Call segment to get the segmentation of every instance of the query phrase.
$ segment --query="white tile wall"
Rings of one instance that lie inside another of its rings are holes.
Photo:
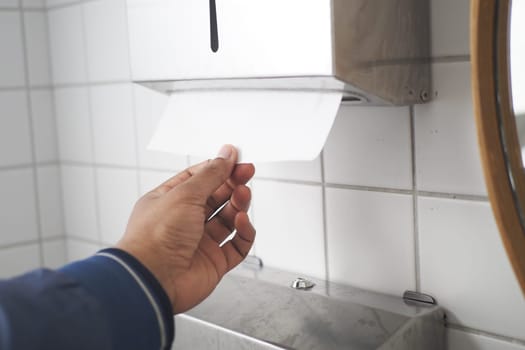
[[[379,187],[408,189],[412,187],[410,129],[410,114],[408,108],[378,108],[347,106],[343,106],[340,110],[325,147],[325,181],[331,183]]]
[[[56,88],[54,92],[55,99],[56,117],[60,159],[70,161],[93,162],[93,143],[91,135],[92,123],[91,125],[89,110],[90,110],[89,101],[88,89],[83,87]]]
[[[31,161],[31,150],[30,131],[26,93],[23,91],[0,91],[0,106],[2,106],[0,117],[0,122],[8,127],[0,127],[0,166],[8,166],[24,164],[29,164]]]
[[[38,199],[40,214],[40,220],[41,234],[43,238],[61,236],[65,234],[63,223],[62,201],[61,192],[60,170],[58,166],[54,165],[49,166],[40,166],[37,171],[38,187]]]
[[[39,8],[45,8],[45,0],[22,0],[22,4],[24,8],[34,8],[32,9]]]
[[[51,81],[49,55],[49,46],[47,32],[47,15],[43,12],[26,12],[24,15],[24,21],[26,36],[26,43],[29,78],[30,85],[50,85]]]
[[[97,177],[97,182],[98,204],[102,242],[110,244],[115,244],[124,233],[132,209],[138,197],[138,180],[137,171],[133,170],[97,169],[96,173]]]
[[[322,181],[321,160],[320,156],[312,161],[282,162],[256,164],[256,177],[288,180],[307,181],[320,183]]]
[[[139,177],[140,185],[140,195],[143,195],[148,192],[154,189],[167,180],[176,174],[171,172],[161,171],[140,171]]]
[[[33,137],[35,156],[37,161],[44,162],[56,161],[58,158],[58,151],[55,116],[54,111],[53,91],[45,89],[46,90],[32,90],[30,94],[31,102],[31,111],[33,130]]]
[[[288,184],[271,181],[257,180],[253,184],[252,188],[257,235],[256,244],[257,253],[267,266],[279,267],[287,270],[325,279],[325,262],[323,228],[321,187],[317,186],[294,184]]]
[[[61,166],[61,174],[65,223],[65,230],[68,235],[94,241],[99,239],[97,211],[96,206],[96,199],[95,174],[93,169],[88,167],[68,166]]]
[[[85,26],[86,44],[88,68],[89,81],[113,81],[130,80],[130,74],[127,31],[126,0],[113,0],[111,1],[94,1],[88,2],[83,5]]]
[[[5,8],[16,8],[18,5],[18,0],[0,0],[0,7]]]
[[[45,242],[42,244],[43,250],[43,262],[44,267],[48,268],[53,269],[59,268],[64,265],[67,261],[66,243],[65,239],[58,239]]]
[[[423,290],[435,295],[439,303],[449,310],[448,316],[449,322],[525,340],[525,299],[519,288],[506,256],[488,203],[432,198],[419,198],[419,224],[421,267],[421,286]]]
[[[0,245],[5,245],[36,240],[38,237],[37,216],[35,202],[35,190],[33,180],[33,171],[29,169],[10,170],[0,171]]]
[[[46,4],[47,7],[49,8],[61,6],[66,5],[75,4],[79,3],[84,0],[45,0]]]
[[[412,196],[406,195],[328,188],[326,193],[327,213],[327,234],[329,273],[331,280],[371,290],[397,295],[401,295],[405,290],[415,290],[414,243]],[[256,215],[259,213],[256,207]]]
[[[135,140],[135,126],[133,118],[133,96],[131,84],[121,84],[119,85],[102,85],[92,87],[90,92],[93,129],[93,136],[95,156],[95,161],[98,163],[118,165],[137,166],[137,156]]]
[[[420,190],[454,193],[485,195],[486,191],[483,179],[478,148],[471,94],[470,65],[467,61],[459,63],[435,64],[433,68],[434,89],[437,95],[434,102],[424,105],[415,106],[416,154],[417,185]]]
[[[87,81],[86,61],[86,55],[84,41],[84,33],[82,13],[82,9],[79,5],[57,9],[48,12],[49,29],[50,37],[50,44],[53,79],[54,84],[77,83],[82,83]]]
[[[40,265],[40,254],[38,244],[31,244],[29,245],[25,245],[13,247],[9,249],[0,250],[0,279],[7,278],[18,275],[39,267]]]
[[[51,84],[48,56],[47,17],[43,10],[37,10],[43,5],[43,1],[33,0],[18,1],[2,0],[0,6],[0,195],[0,278],[9,277],[40,266],[44,262],[50,259],[51,255],[45,253],[49,241],[40,241],[48,237],[62,235],[61,199],[59,195],[59,181],[51,176],[48,170],[57,159],[56,137],[52,103],[52,89],[42,89],[42,86]],[[20,11],[19,4],[27,8],[31,11]],[[64,247],[60,247],[58,254],[65,254]],[[29,84],[35,88],[29,89]],[[41,248],[44,253],[41,257]]]
[[[0,46],[2,49],[2,53],[0,56],[0,87],[4,87],[23,86],[25,77],[24,70],[24,62],[22,36],[21,27],[20,16],[19,12],[0,12]]]
[[[68,238],[66,242],[67,252],[67,260],[68,262],[80,260],[88,257],[92,255],[98,251],[102,248],[100,244],[87,242],[79,240]]]

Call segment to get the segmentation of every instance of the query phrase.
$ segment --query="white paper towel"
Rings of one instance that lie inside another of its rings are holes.
[[[148,149],[184,155],[189,155],[212,159],[223,144],[233,144],[239,149],[239,162],[259,162],[301,160],[311,160],[318,156],[323,147],[339,108],[342,96],[341,92],[273,91],[251,90],[239,91],[231,90],[227,91],[188,91],[172,94]]]

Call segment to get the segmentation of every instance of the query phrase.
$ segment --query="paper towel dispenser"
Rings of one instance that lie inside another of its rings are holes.
[[[271,90],[342,91],[345,99],[366,104],[389,104],[402,105],[426,102],[430,97],[429,32],[429,0],[127,0],[132,72],[133,81],[166,93],[189,90],[225,89],[242,90],[258,89]]]

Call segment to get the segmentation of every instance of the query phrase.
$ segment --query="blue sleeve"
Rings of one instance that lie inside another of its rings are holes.
[[[136,259],[123,251],[116,249],[106,249],[90,258],[67,265],[58,271],[40,270],[6,281],[0,281],[0,350],[13,350],[52,349],[57,350],[70,349],[125,350],[170,349],[174,336],[174,324],[170,300],[154,276]]]

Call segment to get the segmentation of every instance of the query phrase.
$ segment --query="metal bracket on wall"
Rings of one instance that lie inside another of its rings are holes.
[[[416,302],[428,304],[433,305],[437,305],[437,302],[435,298],[429,295],[414,291],[405,291],[403,295],[403,299],[407,302]]]
[[[250,255],[245,258],[245,259],[242,264],[244,268],[245,267],[251,270],[253,270],[258,271],[262,269],[264,265],[262,259],[254,255]]]

